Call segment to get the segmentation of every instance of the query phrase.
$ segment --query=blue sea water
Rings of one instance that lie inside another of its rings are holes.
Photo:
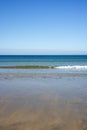
[[[87,55],[1,55],[0,58],[0,66],[33,66],[31,65],[36,66],[34,65],[41,66],[54,66],[54,69],[0,69],[0,73],[87,73]]]

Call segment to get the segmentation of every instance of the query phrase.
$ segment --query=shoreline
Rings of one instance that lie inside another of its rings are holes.
[[[4,74],[0,74],[0,76],[10,76],[8,77],[12,76],[23,77],[87,77],[87,74],[81,73],[56,73],[58,74],[54,73],[49,73],[51,74],[47,73],[27,73],[29,74],[25,73],[21,74],[23,73],[18,74],[20,73],[16,74],[18,73],[6,73]]]

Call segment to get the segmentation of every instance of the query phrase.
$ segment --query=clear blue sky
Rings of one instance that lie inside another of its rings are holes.
[[[0,54],[87,54],[87,0],[0,0]]]

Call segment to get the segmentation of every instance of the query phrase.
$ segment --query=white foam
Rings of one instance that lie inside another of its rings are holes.
[[[54,68],[61,69],[87,69],[87,66],[57,66]]]

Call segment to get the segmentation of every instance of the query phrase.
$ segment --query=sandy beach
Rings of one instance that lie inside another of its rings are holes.
[[[81,75],[80,76],[76,75],[65,75],[59,75],[46,76],[45,74],[41,76],[42,75],[27,75],[29,76],[21,75],[23,76],[17,75],[12,75],[8,74],[8,75],[3,74],[5,75],[0,75],[0,130],[86,130],[87,128],[87,76]]]

